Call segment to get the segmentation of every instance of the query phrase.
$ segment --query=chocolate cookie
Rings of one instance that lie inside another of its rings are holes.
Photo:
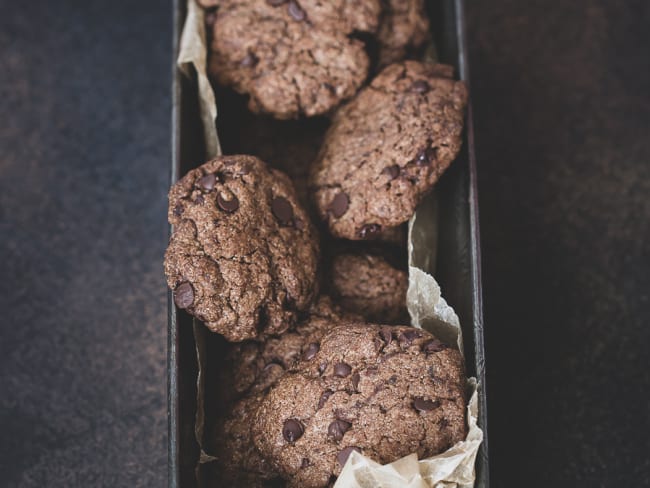
[[[376,32],[381,8],[378,0],[334,0],[323,2],[316,0],[220,0],[214,24],[208,70],[210,76],[219,83],[232,87],[239,92],[250,95],[249,106],[252,111],[268,113],[280,119],[294,118],[300,115],[311,116],[328,112],[343,100],[353,96],[367,77],[369,61],[363,42],[357,38],[359,34]]]
[[[331,291],[342,307],[348,311],[359,314],[370,322],[390,324],[395,323],[409,323],[409,317],[406,305],[406,296],[408,285],[408,275],[406,271],[395,267],[381,255],[367,254],[342,254],[334,256],[331,265]]]
[[[252,429],[253,440],[262,455],[287,480],[290,487],[324,487],[339,474],[351,451],[356,450],[380,463],[388,463],[414,452],[421,458],[439,454],[466,436],[463,362],[459,352],[446,346],[424,330],[401,326],[382,326],[350,324],[332,329],[323,339],[316,354],[301,363],[296,372],[283,376],[262,400],[257,410]]]
[[[323,147],[311,170],[311,185],[319,214],[328,224],[333,235],[356,240],[373,238],[386,227],[394,227],[408,220],[422,198],[432,187],[460,150],[464,110],[467,100],[467,92],[464,83],[452,79],[452,67],[407,61],[386,68],[351,102],[338,111],[326,136]]]
[[[423,46],[429,39],[429,22],[425,7],[424,0],[382,0],[383,12],[377,35],[379,47],[379,58],[378,63],[380,67],[384,67],[392,63],[404,60],[407,56],[416,55]]]
[[[218,423],[216,429],[217,450],[215,456],[219,465],[219,479],[222,486],[248,488],[265,488],[278,485],[278,476],[261,455],[253,443],[251,433],[251,423],[262,397],[258,395],[251,395],[235,403],[231,409],[230,414]]]
[[[227,353],[223,377],[221,383],[225,385],[232,384],[228,389],[233,391],[236,396],[264,392],[276,382],[286,371],[291,369],[302,357],[308,357],[317,351],[316,346],[324,334],[341,323],[362,320],[358,315],[344,312],[326,296],[321,296],[317,302],[310,308],[308,316],[299,322],[294,329],[277,336],[270,337],[263,341],[248,341],[232,345]]]
[[[297,313],[308,309],[317,291],[316,272],[319,253],[317,236],[305,212],[296,200],[295,192],[287,176],[280,172],[269,168],[257,157],[240,155],[219,157],[186,174],[170,189],[168,218],[174,229],[165,257],[165,270],[169,287],[173,290],[176,305],[202,320],[209,329],[223,335],[228,341],[239,341],[284,332],[295,320]]]

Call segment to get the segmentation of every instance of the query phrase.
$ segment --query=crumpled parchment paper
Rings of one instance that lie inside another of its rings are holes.
[[[415,453],[386,465],[381,465],[355,451],[349,457],[336,483],[335,488],[468,488],[474,487],[475,475],[475,460],[484,434],[477,424],[478,412],[477,382],[475,378],[469,378],[467,388],[469,400],[467,410],[468,435],[464,441],[459,442],[446,451],[430,458],[419,460]],[[413,326],[426,329],[448,344],[455,344],[462,353],[462,335],[458,316],[442,297],[439,285],[427,271],[433,269],[431,246],[437,239],[436,217],[437,213],[436,195],[432,193],[421,204],[409,223],[408,251],[409,261],[409,285],[407,293],[407,304]]]
[[[381,465],[356,452],[351,454],[336,483],[334,488],[470,488],[474,486],[475,474],[475,459],[484,434],[477,425],[478,407],[477,383],[475,378],[469,378],[467,388],[468,404],[467,409],[468,437],[442,453],[430,458],[418,460],[415,453],[386,465]],[[422,203],[409,223],[408,255],[409,259],[409,285],[407,295],[407,303],[413,326],[426,329],[448,344],[455,344],[462,353],[463,345],[459,317],[443,298],[438,284],[430,273],[434,272],[437,236],[437,207],[435,193],[431,193]],[[195,76],[198,88],[200,111],[206,144],[207,158],[222,154],[216,129],[217,105],[207,74],[207,52],[204,13],[195,0],[187,0],[187,13],[179,48],[178,66],[189,77]],[[196,424],[195,431],[197,440],[202,448],[199,463],[211,462],[215,459],[203,450],[204,423],[205,415],[203,405],[204,391],[205,339],[197,324],[194,329],[199,365]]]

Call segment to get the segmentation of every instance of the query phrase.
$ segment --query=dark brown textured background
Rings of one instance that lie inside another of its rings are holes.
[[[484,267],[492,480],[495,487],[593,487],[650,486],[650,354],[650,94],[650,8],[645,1],[574,0],[570,2],[497,0],[468,3],[473,94],[477,132]],[[74,0],[62,2],[0,0],[0,477],[5,487],[162,486],[166,483],[166,419],[165,392],[166,297],[161,268],[167,230],[165,212],[169,165],[171,20],[171,2]]]

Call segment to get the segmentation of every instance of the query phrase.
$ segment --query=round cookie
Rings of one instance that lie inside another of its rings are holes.
[[[250,96],[249,107],[253,112],[269,113],[277,118],[284,119],[324,114],[355,94],[367,77],[369,62],[364,43],[356,37],[361,33],[374,33],[378,26],[381,9],[379,0],[332,0],[325,2],[317,0],[221,0],[219,4],[214,24],[208,68],[211,78]]]
[[[319,249],[316,233],[306,213],[297,201],[295,192],[287,176],[252,156],[220,156],[189,172],[172,187],[169,194],[169,221],[174,227],[165,258],[165,271],[169,287],[173,290],[175,304],[200,319],[210,330],[220,333],[229,341],[239,341],[283,332],[293,324],[298,313],[308,309],[317,291],[316,275]]]
[[[317,354],[300,364],[295,373],[284,375],[260,402],[252,428],[253,441],[262,455],[287,480],[290,487],[323,487],[338,476],[351,451],[356,450],[380,463],[388,463],[414,452],[424,458],[444,451],[466,436],[464,387],[465,381],[462,359],[458,351],[447,347],[427,332],[413,327],[348,324],[331,330],[322,340]]]
[[[429,22],[425,7],[424,0],[383,0],[383,12],[377,35],[379,47],[379,55],[378,64],[380,68],[395,62],[401,61],[410,55],[416,54],[429,38]]]
[[[387,227],[393,227],[407,221],[413,214],[422,197],[429,191],[460,150],[464,110],[467,100],[467,92],[464,83],[452,79],[452,67],[407,61],[388,66],[352,101],[338,111],[326,135],[323,147],[311,170],[310,183],[320,217],[327,222],[333,236],[357,240],[373,238]]]
[[[303,357],[309,357],[313,352],[314,344],[318,344],[324,334],[341,323],[362,320],[358,315],[344,312],[326,296],[321,296],[315,304],[310,308],[309,313],[295,328],[278,336],[269,337],[263,341],[247,341],[232,345],[227,352],[221,383],[233,385],[225,390],[233,391],[236,396],[247,394],[257,394],[265,391],[274,384]]]
[[[406,271],[395,267],[381,255],[367,254],[342,254],[334,256],[331,265],[331,291],[333,295],[345,310],[359,314],[370,322],[390,324],[395,323],[409,323],[409,317],[406,305],[406,295],[408,287],[408,275]]]
[[[252,395],[241,400],[233,405],[228,416],[222,419],[216,427],[217,450],[215,454],[219,468],[219,478],[222,482],[221,486],[255,488],[268,488],[279,485],[278,476],[261,455],[253,443],[251,433],[251,422],[262,397],[258,395]]]

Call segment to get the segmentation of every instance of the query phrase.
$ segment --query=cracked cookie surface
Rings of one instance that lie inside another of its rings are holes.
[[[460,150],[464,111],[467,100],[467,93],[464,83],[452,79],[452,67],[409,61],[388,66],[349,103],[338,111],[325,137],[323,146],[311,169],[310,184],[320,217],[328,224],[330,231],[334,236],[357,240],[375,238],[385,227],[394,227],[408,220],[413,214],[422,197],[429,191]]]
[[[340,254],[333,257],[331,265],[331,291],[333,295],[345,310],[359,314],[370,322],[390,324],[395,323],[409,323],[410,321],[406,305],[406,295],[408,287],[408,273],[404,270],[397,268],[381,255],[367,253],[363,254]]]
[[[377,30],[381,8],[379,0],[333,0],[325,2],[313,0],[219,0],[213,27],[208,69],[211,78],[238,91],[250,95],[249,108],[254,112],[268,113],[283,119],[324,114],[356,93],[368,74],[369,60],[364,44],[358,37],[364,33],[373,33]]]
[[[165,271],[169,287],[173,290],[176,305],[203,321],[208,328],[223,335],[228,341],[239,341],[283,332],[294,323],[297,313],[308,309],[317,291],[316,273],[319,251],[316,233],[305,211],[297,201],[295,191],[287,176],[252,156],[237,155],[219,157],[189,172],[172,187],[169,194],[169,222],[175,227],[165,256]]]
[[[287,480],[290,487],[325,487],[338,475],[352,450],[356,450],[380,463],[387,463],[416,452],[421,459],[440,453],[465,437],[467,428],[465,421],[465,380],[462,359],[458,351],[446,346],[426,331],[404,326],[379,326],[363,324],[347,324],[335,328],[324,336],[315,355],[299,365],[293,373],[283,376],[260,402],[252,428],[253,439],[262,456]]]
[[[292,369],[297,362],[311,354],[315,354],[314,345],[319,344],[324,334],[342,322],[362,321],[361,317],[355,314],[345,312],[327,296],[321,296],[308,313],[294,328],[278,336],[269,337],[262,341],[248,341],[231,345],[226,355],[221,385],[233,385],[226,388],[232,390],[234,395],[257,394],[264,392],[274,385],[285,372]]]

